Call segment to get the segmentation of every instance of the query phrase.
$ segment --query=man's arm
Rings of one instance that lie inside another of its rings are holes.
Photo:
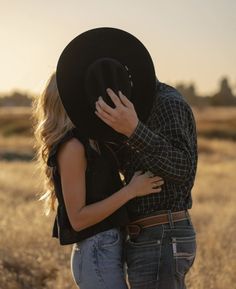
[[[181,182],[187,178],[191,173],[194,161],[192,156],[193,150],[193,145],[191,142],[191,133],[195,133],[193,129],[194,127],[194,119],[190,107],[181,99],[176,98],[175,96],[166,95],[166,98],[160,102],[154,104],[153,119],[152,131],[140,121],[139,121],[133,105],[122,93],[119,93],[120,99],[110,88],[107,91],[115,105],[115,108],[111,108],[100,98],[96,103],[96,115],[115,130],[127,136],[126,144],[136,151],[138,157],[142,159],[145,170],[150,170],[154,173],[177,182]]]
[[[140,157],[146,170],[151,170],[154,174],[177,182],[181,182],[187,178],[193,169],[191,136],[189,130],[189,126],[194,125],[194,121],[190,109],[184,101],[169,98],[161,104],[157,104],[153,122],[160,122],[155,124],[157,128],[152,131],[140,121],[132,135],[126,140],[126,144],[133,149],[137,153],[137,157]]]

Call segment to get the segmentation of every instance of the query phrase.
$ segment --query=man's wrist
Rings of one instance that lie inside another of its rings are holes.
[[[128,139],[129,138],[133,135],[137,128],[139,121],[138,119],[137,122],[133,125],[135,126],[131,127],[129,131],[125,133],[125,135]]]
[[[139,121],[137,126],[135,130],[131,136],[124,141],[126,143],[125,144],[138,153],[141,152],[143,152],[147,150],[150,152],[153,148],[153,137],[155,136],[153,132],[144,124],[140,121]]]

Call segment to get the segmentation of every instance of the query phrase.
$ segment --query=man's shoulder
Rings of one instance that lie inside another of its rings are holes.
[[[186,115],[188,119],[193,119],[193,113],[191,107],[186,100],[182,94],[175,88],[167,84],[160,82],[157,92],[151,115],[151,117],[166,118],[166,114],[170,114],[168,115],[175,114],[182,115],[182,116]]]
[[[159,86],[158,92],[157,94],[157,98],[158,98],[160,102],[177,101],[185,103],[187,103],[186,100],[182,94],[175,88],[170,85],[161,82]]]

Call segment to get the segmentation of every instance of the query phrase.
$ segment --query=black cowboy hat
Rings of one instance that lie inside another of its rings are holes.
[[[113,28],[103,27],[90,30],[83,33],[74,38],[64,49],[59,59],[56,72],[58,91],[64,107],[71,120],[80,132],[84,136],[99,140],[113,140],[121,138],[120,134],[116,132],[99,119],[95,114],[95,102],[100,95],[109,105],[114,106],[106,92],[106,88],[111,87],[117,94],[120,89],[133,103],[139,119],[142,121],[146,120],[152,106],[156,88],[156,79],[154,67],[150,54],[141,42],[135,37],[129,33],[119,29]]]

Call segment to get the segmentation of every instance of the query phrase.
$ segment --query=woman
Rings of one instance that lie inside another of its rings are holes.
[[[45,180],[45,192],[41,198],[45,200],[48,208],[47,213],[54,208],[56,200],[58,204],[56,217],[53,229],[53,237],[59,238],[61,245],[74,244],[71,256],[71,268],[74,279],[80,289],[99,288],[103,289],[108,288],[118,289],[127,288],[123,271],[122,244],[124,237],[122,226],[127,224],[128,220],[124,204],[133,198],[161,191],[162,179],[158,177],[152,177],[147,173],[136,172],[129,184],[123,186],[117,169],[115,160],[106,144],[87,139],[81,136],[68,117],[58,94],[55,75],[53,73],[41,97],[34,102],[34,112],[37,159]]]

